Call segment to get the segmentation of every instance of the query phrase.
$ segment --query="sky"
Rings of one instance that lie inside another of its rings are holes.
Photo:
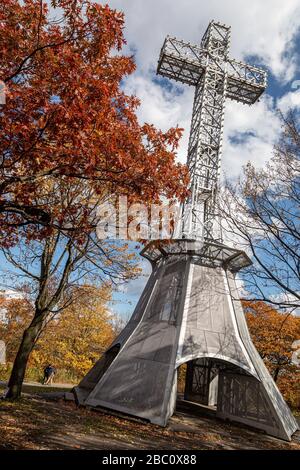
[[[279,135],[281,126],[278,111],[286,112],[290,108],[300,108],[300,2],[296,0],[251,0],[211,0],[207,2],[200,0],[112,0],[107,2],[111,7],[125,12],[125,28],[124,33],[127,43],[124,52],[134,56],[137,68],[135,73],[123,82],[123,88],[129,94],[134,94],[142,100],[138,112],[140,123],[149,122],[164,130],[177,125],[185,129],[178,153],[178,159],[182,162],[186,161],[187,147],[194,91],[193,87],[162,79],[155,74],[160,50],[167,34],[194,44],[199,44],[208,24],[212,19],[231,26],[231,57],[266,69],[268,73],[268,88],[259,101],[250,107],[228,100],[226,104],[224,139],[222,162],[222,173],[228,178],[236,179],[244,166],[249,160],[258,167],[263,166],[271,157],[274,144]],[[112,309],[126,318],[130,316],[146,282],[151,270],[147,260],[140,260],[144,275],[122,288],[115,294]]]

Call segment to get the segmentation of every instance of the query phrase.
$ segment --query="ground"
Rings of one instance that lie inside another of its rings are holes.
[[[291,443],[286,442],[267,436],[263,433],[237,425],[230,424],[205,415],[201,412],[196,414],[189,412],[182,405],[171,419],[167,428],[163,428],[136,420],[128,419],[118,416],[113,416],[106,413],[78,408],[73,401],[67,402],[63,399],[63,391],[70,387],[63,385],[50,387],[31,385],[24,386],[24,394],[22,399],[16,402],[0,401],[0,449],[102,449],[106,450],[123,449],[146,449],[173,450],[182,449],[186,450],[203,449],[281,449],[300,450],[300,432],[296,433]]]

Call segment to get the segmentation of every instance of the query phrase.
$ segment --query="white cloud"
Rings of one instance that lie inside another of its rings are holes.
[[[300,108],[300,89],[297,89],[299,90],[289,92],[281,97],[278,101],[277,103],[277,107],[281,110],[282,113],[286,113],[289,109],[295,109]]]
[[[5,290],[0,290],[0,295],[6,299],[20,299],[24,298],[24,294],[22,292],[11,289],[3,289]]]
[[[274,302],[283,304],[282,305],[282,310],[285,311],[289,312],[293,315],[296,316],[300,316],[300,306],[295,308],[295,304],[299,305],[300,303],[299,298],[296,296],[290,293],[286,292],[281,292],[273,295],[270,295],[270,299]],[[292,304],[292,307],[289,307],[290,304]],[[299,295],[299,292],[297,292],[297,295]]]
[[[141,105],[138,110],[138,117],[141,122],[147,122],[155,124],[159,128],[166,131],[168,128],[178,126],[184,129],[184,134],[180,142],[180,147],[178,153],[178,160],[185,162],[186,158],[192,106],[194,91],[192,87],[183,87],[173,86],[171,90],[167,90],[152,80],[151,72],[145,74],[135,74],[129,77],[124,86],[126,93],[138,96],[141,101]]]
[[[141,0],[110,0],[110,5],[125,12],[126,16],[126,36],[128,40],[128,45],[135,49],[138,65],[144,70],[148,70],[150,66],[155,67],[158,57],[160,48],[166,35],[171,35],[192,43],[199,43],[209,21],[213,19],[232,26],[232,37],[231,56],[241,59],[246,55],[258,55],[261,59],[273,72],[280,80],[288,80],[292,78],[295,63],[289,53],[289,47],[298,29],[300,14],[300,6],[298,0],[287,0],[283,2],[279,0],[253,0],[249,2],[237,0],[211,0],[207,2],[196,0],[153,0],[149,1]]]
[[[258,102],[251,106],[244,106],[239,103],[229,101],[226,107],[224,133],[224,145],[222,167],[227,177],[237,177],[242,168],[249,160],[256,166],[261,166],[273,155],[273,146],[279,136],[279,132],[281,125],[279,117],[274,108],[274,99],[265,94]]]

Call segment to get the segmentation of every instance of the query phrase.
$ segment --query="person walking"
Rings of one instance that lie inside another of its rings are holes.
[[[50,384],[51,385],[53,381],[54,376],[56,372],[56,369],[50,363],[49,365],[45,367],[44,371],[44,375],[43,384],[46,385]]]

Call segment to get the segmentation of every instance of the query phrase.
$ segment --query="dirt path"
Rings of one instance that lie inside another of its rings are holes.
[[[300,449],[300,432],[296,434],[290,444],[243,427],[230,424],[205,416],[197,416],[189,414],[184,409],[177,411],[170,421],[169,426],[165,429],[160,427],[111,415],[101,412],[90,411],[83,408],[79,408],[72,402],[67,402],[58,398],[56,392],[55,399],[49,397],[28,395],[18,402],[14,403],[4,401],[0,402],[0,449],[103,449],[107,450],[120,449],[151,449],[172,450],[183,449],[187,450],[200,449]]]
[[[65,383],[55,383],[55,382],[51,385],[44,385],[40,382],[39,382],[28,381],[23,383],[23,388],[34,387],[40,388],[42,387],[46,389],[71,389],[75,386],[73,384]],[[3,381],[0,381],[0,386],[1,388],[5,388],[7,386],[7,382]]]

